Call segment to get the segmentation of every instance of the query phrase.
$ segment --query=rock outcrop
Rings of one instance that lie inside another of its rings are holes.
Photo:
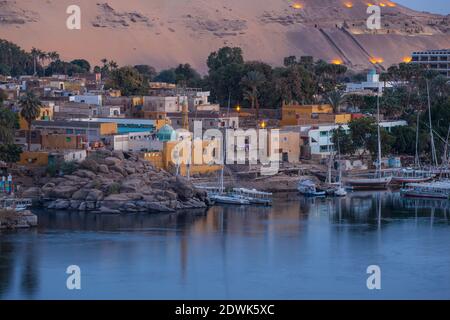
[[[167,212],[171,212],[182,209],[201,208],[206,208],[208,203],[206,193],[197,189],[186,179],[155,168],[149,163],[140,159],[135,155],[125,155],[121,153],[102,150],[92,154],[88,159],[81,163],[77,169],[72,174],[49,179],[43,186],[26,189],[23,194],[49,209],[65,210],[93,211],[103,213]]]

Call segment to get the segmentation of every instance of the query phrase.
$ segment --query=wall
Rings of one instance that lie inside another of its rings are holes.
[[[117,123],[101,123],[100,126],[100,135],[108,135],[117,134],[118,130],[118,126]]]
[[[19,164],[21,165],[30,166],[44,166],[48,165],[49,154],[46,152],[32,152],[24,151],[20,156]]]

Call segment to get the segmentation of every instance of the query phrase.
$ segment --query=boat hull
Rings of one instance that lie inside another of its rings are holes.
[[[350,179],[346,180],[346,184],[352,188],[353,189],[387,189],[392,180],[392,177],[385,177],[383,178],[368,178],[354,179]]]

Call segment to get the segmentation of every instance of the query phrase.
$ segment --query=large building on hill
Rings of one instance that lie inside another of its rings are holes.
[[[445,49],[441,50],[431,50],[425,51],[413,52],[412,57],[412,63],[423,65],[427,67],[428,69],[436,71],[450,79],[450,49]]]

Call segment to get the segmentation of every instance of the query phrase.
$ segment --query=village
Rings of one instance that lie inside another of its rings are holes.
[[[345,140],[353,123],[360,121],[360,132],[378,127],[378,141],[382,129],[387,135],[402,127],[409,127],[408,119],[387,117],[379,111],[370,113],[361,111],[358,105],[345,97],[371,97],[379,100],[385,90],[390,90],[402,82],[380,80],[379,65],[367,72],[365,81],[340,83],[339,97],[329,96],[326,104],[304,104],[282,100],[281,106],[270,108],[259,108],[257,93],[250,97],[247,107],[228,99],[227,105],[211,102],[211,92],[202,88],[190,87],[185,83],[147,82],[142,94],[124,94],[121,90],[105,86],[108,82],[99,71],[68,75],[0,77],[3,106],[18,116],[18,127],[13,128],[12,142],[8,146],[6,161],[2,161],[2,197],[7,200],[12,196],[32,201],[49,209],[91,211],[103,213],[138,212],[169,212],[174,210],[206,207],[214,202],[246,204],[248,199],[227,198],[224,190],[243,190],[265,198],[274,193],[299,191],[307,195],[337,194],[344,195],[343,175],[357,177],[346,182],[353,187],[386,187],[393,179],[379,176],[373,181],[360,177],[373,171],[390,170],[403,178],[400,169],[418,164],[419,155],[406,157],[384,152],[384,145],[372,143],[372,152],[368,143],[346,152],[350,147]],[[201,153],[222,154],[221,146],[213,139],[204,139],[202,134],[212,129],[224,132],[230,130],[244,134],[244,139],[233,148],[248,156],[242,161],[234,163],[194,161],[194,153],[184,153],[185,162],[177,162],[173,155],[182,140],[193,141],[195,127],[200,124],[202,132],[194,143],[202,149]],[[276,149],[265,153],[277,152],[277,171],[269,176],[261,174],[262,163],[249,157],[252,151],[259,152],[246,134],[255,129],[268,131],[266,144],[270,146],[276,139]],[[414,171],[412,182],[430,180],[432,173],[420,173],[420,180]],[[366,120],[379,126],[363,127]],[[340,68],[340,63],[336,61],[329,64]],[[413,60],[419,62],[423,59],[415,56]]]

